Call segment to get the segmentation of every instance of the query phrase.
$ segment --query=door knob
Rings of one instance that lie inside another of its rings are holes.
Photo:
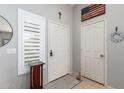
[[[102,58],[105,56],[102,54],[99,56]]]

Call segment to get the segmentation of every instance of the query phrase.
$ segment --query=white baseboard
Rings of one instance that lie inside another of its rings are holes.
[[[111,89],[115,89],[109,85],[105,85],[106,88]]]

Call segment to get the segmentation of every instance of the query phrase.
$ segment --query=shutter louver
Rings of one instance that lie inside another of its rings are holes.
[[[23,37],[24,41],[24,62],[27,63],[31,62],[40,61],[40,50],[41,52],[40,47],[41,47],[40,44],[40,40],[41,42],[40,37],[40,32],[41,28],[40,30],[40,25],[28,22],[24,22],[24,39]]]

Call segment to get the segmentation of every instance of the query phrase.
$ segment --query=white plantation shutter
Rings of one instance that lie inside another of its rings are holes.
[[[25,11],[19,9],[18,12],[18,74],[23,74],[28,72],[28,64],[32,62],[35,62],[40,61],[45,62],[45,18],[42,17]]]

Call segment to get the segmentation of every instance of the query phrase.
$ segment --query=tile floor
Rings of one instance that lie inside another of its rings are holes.
[[[74,87],[72,88],[75,89],[109,89],[103,85],[96,82],[88,79],[86,78],[82,78],[83,81],[82,81],[77,85]]]
[[[80,83],[80,81],[76,79],[75,78],[74,74],[69,74],[62,76],[62,77],[48,83],[49,84],[44,85],[44,88],[47,89],[70,89],[76,85]]]

